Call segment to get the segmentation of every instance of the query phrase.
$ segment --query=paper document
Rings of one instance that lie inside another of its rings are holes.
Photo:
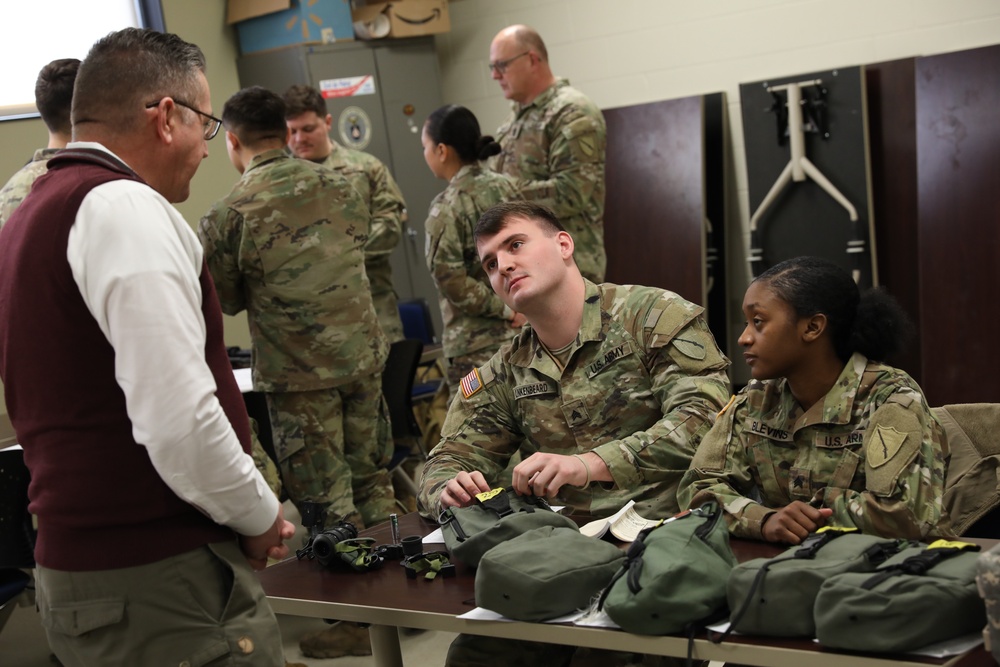
[[[581,532],[588,536],[599,538],[609,531],[616,538],[625,542],[633,542],[643,529],[658,524],[660,519],[647,519],[640,516],[634,508],[635,501],[629,501],[622,509],[610,517],[593,521],[581,527]]]

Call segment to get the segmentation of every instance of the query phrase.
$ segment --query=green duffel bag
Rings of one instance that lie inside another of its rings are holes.
[[[745,634],[785,637],[815,637],[815,628],[812,610],[822,583],[833,576],[847,572],[871,572],[893,555],[912,543],[908,541],[861,534],[855,528],[838,528],[828,527],[811,534],[801,543],[772,558],[759,558],[741,563],[732,570],[727,583],[727,600],[732,613],[729,630]]]
[[[610,543],[584,535],[576,528],[546,526],[530,530],[491,549],[480,560],[475,579],[475,599],[478,606],[497,612],[508,618],[524,621],[543,621],[559,617],[589,606],[594,598],[607,586],[626,558],[624,552]]]
[[[452,557],[473,568],[477,567],[481,558],[488,550],[529,530],[544,526],[555,526],[572,528],[578,530],[576,523],[569,518],[553,511],[544,498],[533,496],[522,496],[511,490],[500,488],[476,495],[474,504],[466,507],[451,507],[441,513],[438,520],[446,546]]]
[[[714,501],[642,531],[626,552],[626,562],[606,590],[599,604],[613,621],[626,631],[646,635],[661,635],[687,632],[709,620],[723,618],[726,607],[726,582],[736,560],[729,546],[729,532],[720,507]]]
[[[985,607],[978,593],[975,580],[979,546],[968,543],[940,540],[931,544],[907,548],[888,560],[873,573],[846,573],[831,578],[823,584],[815,602],[814,613],[818,640],[822,645],[834,648],[876,652],[908,652],[938,642],[981,630],[986,621]]]

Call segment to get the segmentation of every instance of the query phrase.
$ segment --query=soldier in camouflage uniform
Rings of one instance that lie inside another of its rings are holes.
[[[868,290],[862,295],[847,273],[826,260],[804,257],[780,263],[757,278],[748,289],[742,306],[748,323],[739,340],[752,371],[753,381],[728,405],[702,443],[683,482],[680,497],[683,506],[697,506],[714,498],[724,506],[732,535],[795,544],[822,525],[855,527],[869,534],[917,539],[950,535],[950,521],[942,503],[949,450],[942,427],[933,416],[919,387],[905,372],[875,361],[895,352],[907,321],[895,301],[879,290]]]
[[[442,430],[442,441],[431,451],[420,482],[419,508],[433,518],[445,507],[471,505],[474,494],[490,489],[516,451],[526,458],[513,468],[513,486],[518,493],[548,496],[580,513],[609,516],[634,499],[640,514],[653,519],[677,512],[676,489],[700,440],[731,391],[726,372],[729,362],[718,348],[699,307],[666,290],[636,286],[598,285],[584,279],[573,261],[573,240],[550,210],[529,201],[495,205],[482,216],[475,229],[477,248],[494,290],[511,309],[525,314],[529,323],[485,365],[464,377]],[[565,665],[574,647],[459,635],[449,650],[448,665]]]
[[[515,190],[509,178],[484,169],[479,162],[499,152],[500,146],[489,136],[481,136],[479,123],[473,113],[461,105],[447,105],[433,112],[425,123],[422,134],[425,161],[434,175],[448,181],[448,187],[432,201],[425,226],[427,237],[426,251],[428,268],[440,293],[439,301],[444,324],[442,343],[445,357],[448,361],[447,377],[450,395],[457,396],[460,379],[488,361],[504,342],[508,341],[525,321],[523,315],[513,312],[493,291],[479,261],[473,236],[474,227],[481,214],[497,203],[516,198]]]
[[[71,105],[73,88],[80,62],[76,58],[54,60],[42,68],[36,80],[35,91],[35,103],[41,117],[47,128],[49,138],[47,147],[36,150],[31,161],[14,174],[0,191],[0,228],[29,193],[33,182],[47,171],[47,162],[57,151],[65,147],[71,138]]]
[[[287,138],[282,99],[258,86],[238,92],[225,105],[223,115],[231,161],[243,175],[230,194],[215,205],[200,222],[199,232],[224,312],[232,315],[246,308],[252,337],[254,390],[265,392],[285,491],[301,512],[304,501],[326,506],[326,526],[346,519],[361,527],[385,520],[394,509],[392,485],[385,467],[390,455],[391,436],[379,379],[387,354],[387,345],[374,312],[363,267],[363,248],[369,223],[368,207],[353,187],[339,174],[322,166],[290,157],[283,149]]]
[[[606,264],[603,223],[605,188],[606,127],[602,112],[593,102],[563,79],[555,77],[550,69],[546,47],[537,32],[521,24],[503,29],[493,40],[490,50],[491,75],[500,85],[505,97],[514,103],[511,114],[496,132],[502,151],[492,162],[492,169],[514,177],[521,198],[543,204],[553,210],[576,244],[576,263],[585,278],[598,283],[604,280]]]
[[[405,204],[401,191],[386,166],[371,154],[342,146],[328,137],[333,123],[321,94],[313,88],[305,85],[294,85],[283,95],[286,106],[286,119],[290,132],[289,148],[296,157],[310,160],[335,170],[346,178],[359,192],[370,208],[372,219],[365,248],[365,268],[370,284],[372,299],[382,328],[390,343],[403,339],[403,330],[398,308],[398,300],[393,285],[390,257],[400,240],[405,218]]]

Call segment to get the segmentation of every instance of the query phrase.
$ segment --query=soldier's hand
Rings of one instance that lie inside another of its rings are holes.
[[[259,536],[239,536],[240,547],[253,569],[258,570],[265,569],[268,559],[281,560],[288,556],[289,548],[283,543],[295,535],[295,526],[284,519],[282,506],[279,504],[277,516],[274,523],[269,530]]]
[[[552,498],[556,496],[563,485],[569,484],[582,487],[586,483],[588,473],[581,460],[573,456],[544,453],[534,453],[513,468],[512,482],[514,488],[520,495],[534,495]]]
[[[470,505],[475,495],[491,489],[482,473],[478,471],[469,472],[462,471],[454,478],[448,481],[441,493],[440,504],[442,509],[454,506],[463,507]]]
[[[829,508],[816,508],[802,501],[795,501],[767,517],[762,528],[762,535],[766,541],[785,543],[795,545],[800,543],[810,533],[825,525],[826,519],[832,515],[833,510]]]

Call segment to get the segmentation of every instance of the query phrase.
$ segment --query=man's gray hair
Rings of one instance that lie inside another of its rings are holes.
[[[206,72],[205,56],[198,46],[187,42],[175,35],[146,29],[127,28],[110,34],[94,44],[79,69],[73,94],[72,117],[75,137],[77,127],[90,123],[99,123],[119,131],[128,131],[138,124],[143,107],[170,95],[191,105],[198,92],[197,74]]]

